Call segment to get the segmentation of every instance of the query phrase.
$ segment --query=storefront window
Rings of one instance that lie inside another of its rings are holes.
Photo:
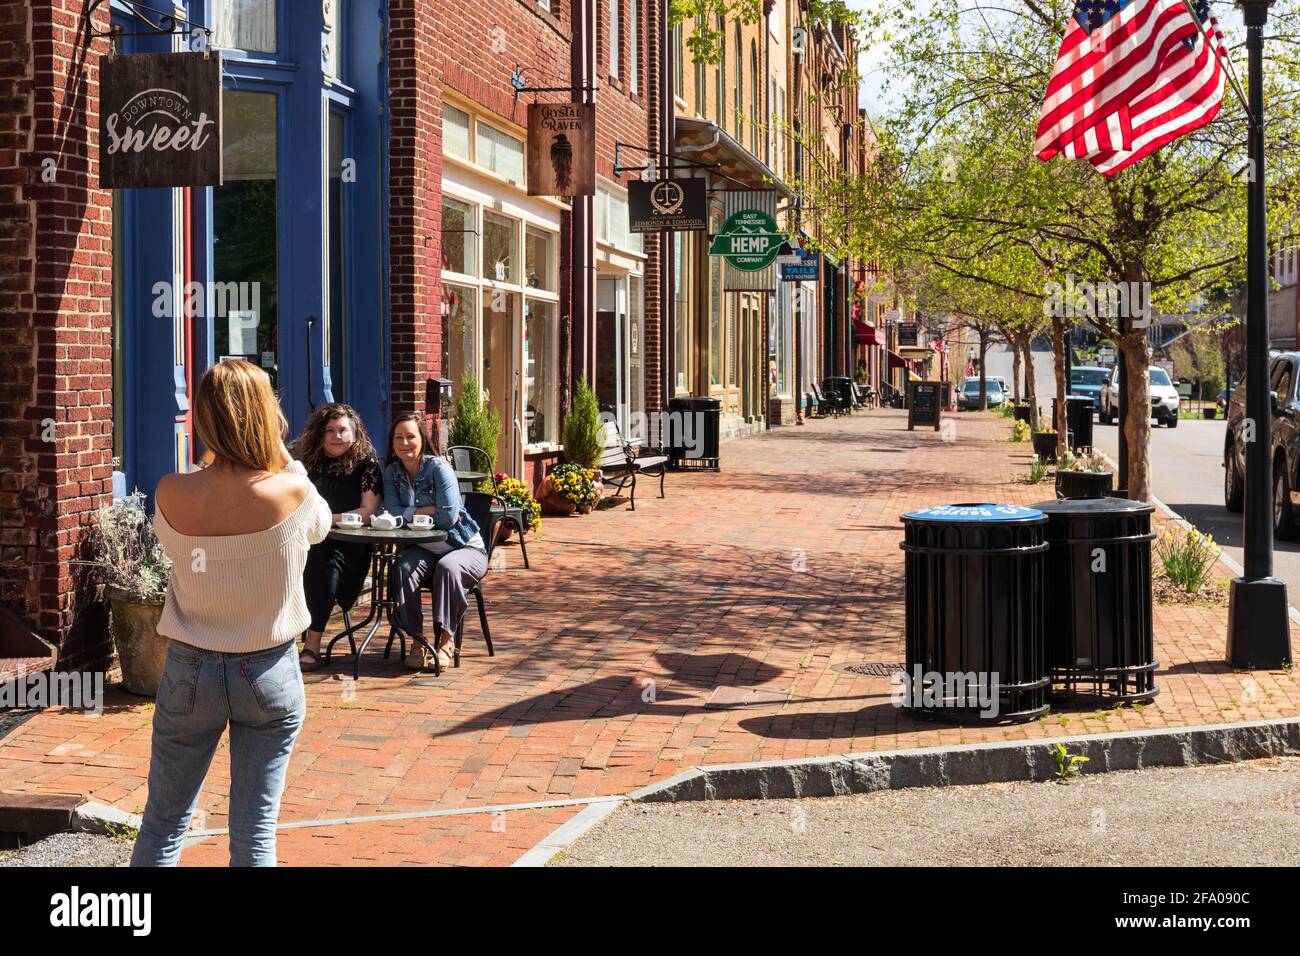
[[[328,75],[340,79],[346,80],[342,53],[346,39],[347,10],[346,5],[351,0],[333,0],[332,24],[328,37],[328,54],[327,69]]]
[[[278,51],[277,28],[277,0],[214,0],[214,43],[218,48],[257,52],[274,53]]]
[[[517,298],[515,294],[486,289],[482,305],[483,335],[484,347],[482,385],[484,401],[496,409],[500,416],[502,425],[498,449],[497,466],[499,470],[512,471],[516,438],[515,423],[517,416],[515,409],[517,400],[514,357],[515,329]]]
[[[631,425],[643,428],[645,405],[644,378],[644,289],[643,278],[638,275],[630,275],[629,280],[629,408],[631,415]],[[641,434],[636,436],[650,441],[653,436]]]
[[[470,140],[470,118],[469,114],[450,105],[444,105],[443,148],[445,154],[467,161],[471,161]]]
[[[525,267],[525,283],[528,287],[550,291],[556,291],[556,279],[553,235],[530,227],[526,230]]]
[[[525,301],[524,358],[524,421],[527,444],[558,443],[558,432],[557,327],[554,304],[530,299]]]
[[[721,256],[711,256],[710,261],[709,336],[709,357],[710,385],[722,385],[723,371],[723,318],[724,300]]]
[[[442,287],[441,319],[442,345],[442,373],[453,382],[453,396],[458,397],[466,374],[473,374],[476,368],[477,319],[476,297],[477,289],[444,283]]]
[[[475,252],[477,246],[474,228],[474,206],[449,197],[444,197],[442,201],[442,269],[461,274],[473,275],[476,267]]]
[[[476,163],[481,166],[505,178],[517,183],[522,183],[524,179],[524,145],[522,141],[482,122],[476,122]]]
[[[330,112],[328,129],[329,167],[328,191],[329,199],[328,222],[328,289],[327,320],[324,326],[324,350],[329,359],[331,378],[331,389],[334,401],[347,402],[345,351],[346,290],[345,286],[347,217],[343,179],[343,163],[345,151],[345,119],[339,112]]]
[[[276,94],[225,89],[223,93],[224,139],[223,143],[224,185],[213,188],[213,281],[235,293],[227,296],[224,314],[213,316],[216,357],[243,357],[265,369],[278,388],[278,316],[277,101]],[[228,307],[233,300],[239,308]]]
[[[674,252],[674,288],[675,306],[674,313],[675,373],[675,390],[688,391],[690,307],[691,298],[689,257],[693,252],[693,245],[682,232],[673,232]]]
[[[518,233],[516,220],[485,211],[483,215],[483,277],[500,282],[518,284]]]

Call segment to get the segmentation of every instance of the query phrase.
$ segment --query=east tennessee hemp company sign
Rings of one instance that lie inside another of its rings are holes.
[[[100,121],[99,176],[101,188],[147,188],[221,185],[223,179],[222,138],[221,59],[219,52],[201,53],[158,53],[100,57]]]
[[[754,209],[745,209],[732,214],[726,221],[721,232],[715,236],[710,251],[710,255],[721,256],[736,269],[747,272],[759,271],[771,265],[779,253],[785,237],[778,229],[775,221],[768,213]]]

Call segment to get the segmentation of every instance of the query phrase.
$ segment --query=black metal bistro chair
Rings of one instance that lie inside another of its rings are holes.
[[[490,456],[482,449],[472,446],[450,446],[446,452],[446,456],[456,470],[464,472],[482,471],[488,474],[497,503],[494,507],[500,514],[500,522],[515,529],[518,536],[525,569],[530,568],[526,545],[526,535],[528,524],[521,508],[505,504],[499,497],[499,484],[496,479]],[[469,482],[460,482],[462,495],[475,491]]]
[[[489,658],[495,656],[482,590],[482,581],[491,568],[491,560],[497,528],[502,518],[501,512],[494,507],[494,497],[483,493],[469,492],[464,495],[465,509],[478,525],[485,545],[488,561],[484,575],[470,587],[469,592],[476,600],[481,627]],[[453,666],[459,669],[462,644],[464,621],[463,615],[453,637]],[[407,651],[405,637],[400,631],[390,634],[384,657],[389,656],[394,640],[400,640],[400,650],[403,657]],[[433,653],[434,675],[441,676],[442,668],[437,653]],[[435,645],[442,640],[442,626],[434,623]],[[423,590],[432,590],[433,577],[431,574],[422,587]],[[415,652],[417,645],[411,647],[411,652]]]

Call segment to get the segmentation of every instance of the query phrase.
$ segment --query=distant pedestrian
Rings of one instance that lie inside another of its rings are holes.
[[[306,712],[295,638],[311,623],[301,582],[310,546],[326,538],[331,522],[330,508],[283,445],[287,426],[265,372],[244,360],[228,360],[210,368],[199,383],[193,404],[194,426],[210,464],[199,472],[165,476],[156,492],[155,528],[172,565],[166,601],[157,631],[171,640],[154,710],[151,761],[143,823],[132,854],[132,866],[175,866],[208,769],[221,737],[229,725],[231,770],[228,815],[231,866],[275,866],[276,826],[289,758]]]

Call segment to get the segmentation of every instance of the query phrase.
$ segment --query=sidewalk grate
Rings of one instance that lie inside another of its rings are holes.
[[[905,672],[907,666],[901,662],[861,662],[836,666],[836,669],[842,672],[866,676],[883,677],[892,677],[895,673]]]
[[[0,710],[0,741],[41,711],[37,708],[28,708],[26,709]]]

